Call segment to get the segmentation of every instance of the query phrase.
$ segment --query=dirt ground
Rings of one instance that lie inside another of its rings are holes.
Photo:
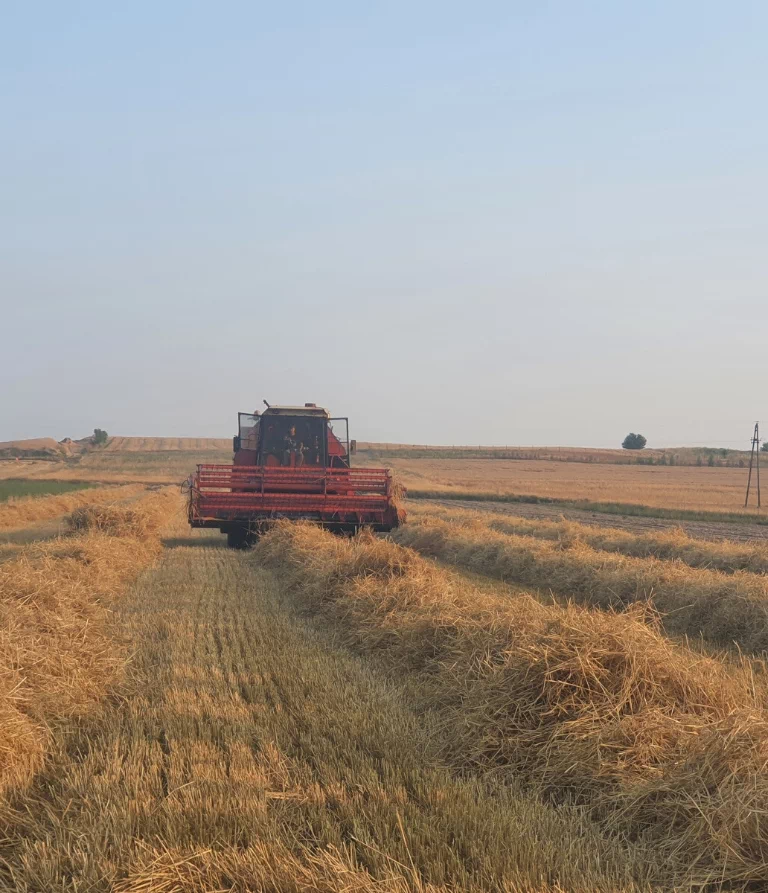
[[[768,540],[768,527],[746,522],[686,521],[624,515],[617,515],[550,505],[461,500],[441,500],[422,500],[456,508],[512,515],[518,517],[553,520],[564,519],[579,523],[626,530],[638,533],[669,529],[682,529],[691,537],[714,540],[725,539],[740,541]]]

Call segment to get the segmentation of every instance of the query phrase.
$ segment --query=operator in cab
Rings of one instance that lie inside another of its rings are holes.
[[[288,467],[302,467],[304,458],[302,445],[297,439],[295,426],[291,426],[283,441],[283,458],[282,465]]]

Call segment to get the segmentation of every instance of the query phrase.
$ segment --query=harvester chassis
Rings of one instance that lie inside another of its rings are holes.
[[[352,533],[364,526],[376,531],[388,531],[402,523],[402,513],[395,503],[392,477],[389,469],[308,467],[300,468],[224,465],[199,465],[190,481],[188,511],[189,524],[196,528],[216,528],[227,534],[228,545],[234,548],[245,548],[267,529],[281,519],[312,521],[338,533]]]

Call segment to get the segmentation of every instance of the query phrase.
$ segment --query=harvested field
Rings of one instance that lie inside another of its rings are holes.
[[[179,511],[178,491],[147,493],[140,486],[74,492],[62,498],[126,491],[127,497],[72,505],[64,538],[34,543],[49,519],[14,528],[0,547],[9,664],[0,668],[7,742],[0,742],[0,890],[180,893],[184,891],[488,891],[744,891],[768,889],[768,838],[761,825],[768,803],[768,692],[763,661],[683,643],[681,632],[760,653],[766,647],[765,544],[695,539],[678,531],[635,531],[510,514],[411,501],[409,523],[393,535],[425,553],[364,534],[346,541],[306,525],[280,525],[248,553],[227,551],[219,534],[190,533]],[[751,530],[744,522],[714,528]]]
[[[41,767],[46,753],[53,745],[54,732],[61,723],[84,712],[107,691],[125,657],[106,632],[106,602],[128,580],[157,556],[160,546],[157,531],[167,508],[179,498],[174,494],[154,494],[128,511],[132,519],[139,514],[145,515],[145,535],[137,539],[133,524],[114,524],[110,532],[92,531],[29,546],[15,558],[0,564],[0,614],[2,618],[0,657],[0,793],[24,787]]]
[[[449,507],[454,509],[553,521],[568,520],[581,524],[611,528],[637,533],[648,533],[681,530],[693,538],[706,540],[753,541],[768,541],[768,525],[762,522],[762,516],[753,521],[743,516],[726,520],[710,513],[702,513],[699,520],[660,517],[662,510],[648,509],[646,513],[622,514],[616,512],[595,511],[587,508],[564,504],[529,503],[504,501],[438,498],[437,499],[412,500],[410,507],[428,510],[435,506]]]
[[[702,638],[716,647],[734,647],[755,654],[768,652],[768,583],[763,575],[729,568],[730,573],[688,566],[681,559],[637,558],[593,548],[585,539],[549,539],[499,532],[483,517],[456,522],[426,515],[393,533],[394,540],[430,556],[474,572],[488,574],[504,581],[536,588],[545,597],[549,593],[603,608],[622,610],[633,604],[648,602],[662,614],[665,630],[674,635]],[[692,546],[684,540],[676,549],[700,560],[711,549],[713,564],[719,557],[727,563],[727,548],[706,542]],[[729,559],[742,554],[735,545]]]
[[[534,446],[430,445],[364,442],[358,440],[358,451],[363,457],[387,464],[393,458],[420,459],[460,459],[475,458],[493,462],[506,459],[523,460],[541,460],[559,462],[576,462],[592,464],[647,465],[660,465],[664,464],[697,466],[711,462],[717,467],[743,466],[749,462],[749,450],[696,447],[646,448],[641,451],[634,451],[623,449],[572,447],[562,446]]]
[[[171,893],[213,891],[365,891],[441,893],[452,891],[631,891],[643,889],[654,868],[640,846],[609,840],[577,807],[554,807],[506,780],[455,773],[443,764],[440,723],[413,710],[406,694],[373,665],[339,647],[331,633],[301,618],[274,576],[247,555],[222,550],[220,538],[182,536],[172,541],[157,571],[142,576],[130,593],[115,603],[115,626],[136,651],[119,700],[105,705],[99,715],[73,723],[65,743],[31,789],[0,814],[2,873],[6,890],[71,890]]]
[[[232,438],[152,438],[112,437],[105,446],[86,450],[74,456],[53,461],[26,460],[21,462],[0,461],[0,479],[22,477],[27,480],[40,481],[87,481],[101,483],[115,483],[136,482],[168,484],[178,483],[188,476],[199,463],[232,462]]]
[[[159,451],[130,449],[126,451],[97,450],[85,454],[77,461],[61,463],[42,462],[25,464],[29,477],[38,480],[56,479],[61,480],[83,480],[104,483],[138,482],[168,484],[179,483],[191,473],[198,463],[232,463],[231,441],[228,450],[188,450],[176,449]],[[17,467],[15,476],[20,473]]]
[[[143,452],[174,452],[178,451],[193,452],[232,452],[232,438],[165,437],[131,437],[117,436],[109,438],[108,443],[99,451],[108,453]]]
[[[672,512],[716,512],[761,517],[755,509],[743,510],[746,476],[745,468],[695,467],[593,464],[528,460],[438,459],[402,459],[395,456],[386,460],[409,491],[433,498],[482,498],[487,500],[512,495],[587,502],[599,507],[606,504],[626,504]]]
[[[499,500],[521,498],[560,501],[555,510],[589,509],[620,518],[629,514],[643,518],[665,517],[678,521],[715,520],[707,514],[732,515],[736,521],[768,521],[754,509],[742,510],[747,469],[736,467],[619,465],[600,462],[455,458],[415,458],[395,450],[380,454],[363,450],[356,459],[356,465],[389,465],[412,494],[431,498]],[[233,442],[227,438],[138,438],[112,437],[105,447],[89,450],[63,461],[0,462],[0,478],[20,478],[38,481],[88,481],[100,483],[180,483],[200,463],[231,463]],[[601,451],[576,451],[595,455]]]
[[[65,447],[52,438],[34,438],[30,439],[0,442],[0,457],[9,458],[26,455],[53,459],[58,458],[63,458],[67,452]]]
[[[482,772],[523,783],[549,801],[581,803],[592,820],[607,834],[644,843],[670,885],[768,883],[768,839],[763,839],[759,821],[768,804],[764,772],[768,753],[768,718],[763,687],[757,688],[750,664],[733,668],[672,643],[660,634],[648,612],[607,613],[574,606],[544,605],[529,596],[494,596],[393,543],[366,537],[346,543],[310,527],[286,526],[266,537],[256,549],[257,558],[278,572],[307,610],[333,624],[350,648],[374,658],[406,683],[416,706],[438,713],[442,721],[442,757],[458,770]]]
[[[563,549],[582,542],[595,550],[619,553],[632,557],[652,557],[667,560],[677,560],[692,567],[711,569],[731,573],[740,569],[760,574],[768,571],[768,531],[758,527],[759,534],[740,540],[735,537],[744,532],[741,525],[712,525],[705,531],[713,537],[719,530],[720,536],[709,540],[689,535],[682,527],[670,523],[664,527],[630,529],[576,522],[563,517],[553,520],[525,516],[516,512],[471,511],[454,504],[416,503],[410,507],[410,518],[417,520],[437,519],[460,524],[478,524],[498,532],[521,536],[530,536],[558,543]],[[734,537],[726,538],[726,532]]]

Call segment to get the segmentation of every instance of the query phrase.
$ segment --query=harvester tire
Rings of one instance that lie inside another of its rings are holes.
[[[232,549],[238,549],[240,550],[248,548],[252,545],[252,541],[248,527],[239,527],[231,529],[227,532],[227,546]]]

